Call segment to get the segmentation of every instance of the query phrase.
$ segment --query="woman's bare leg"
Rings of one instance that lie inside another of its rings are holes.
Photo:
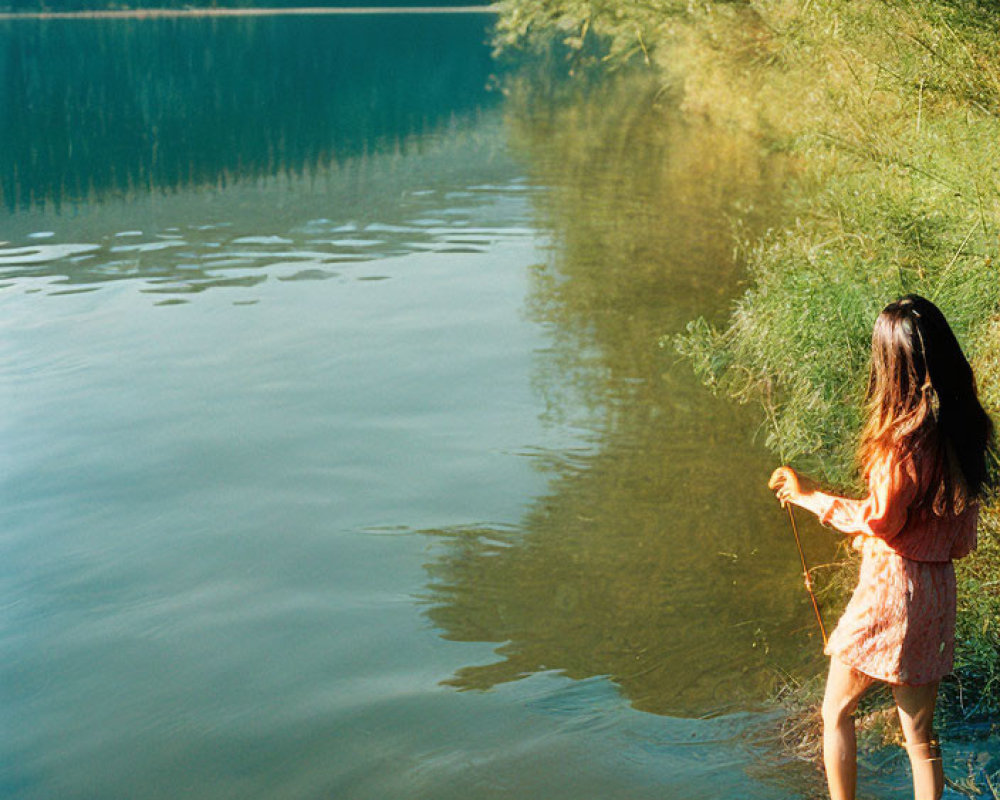
[[[933,719],[938,687],[938,682],[917,686],[894,686],[893,691],[912,769],[915,800],[939,800],[943,792],[944,781],[941,754],[933,733]]]
[[[832,657],[822,709],[823,727],[823,748],[824,762],[831,800],[854,800],[856,791],[857,757],[856,737],[853,714],[861,697],[874,681],[870,677],[856,671]]]

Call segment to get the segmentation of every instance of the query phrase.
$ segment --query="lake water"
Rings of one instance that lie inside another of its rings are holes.
[[[734,218],[759,231],[774,222],[784,167],[750,141],[682,119],[645,76],[568,89],[533,72],[496,76],[485,16],[0,22],[0,598],[0,796],[23,798],[807,798],[798,769],[769,769],[764,701],[781,675],[812,675],[823,663],[788,524],[764,485],[775,460],[762,448],[758,413],[712,397],[660,339],[700,315],[720,321],[741,288],[742,268],[731,242]],[[833,540],[802,521],[812,564],[830,559]]]

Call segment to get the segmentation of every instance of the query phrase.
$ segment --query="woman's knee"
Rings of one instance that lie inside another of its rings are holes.
[[[937,745],[935,732],[932,719],[928,720],[914,720],[900,713],[900,725],[905,743],[908,748],[925,747],[932,747]]]
[[[853,717],[859,702],[859,698],[854,696],[832,693],[828,692],[824,698],[821,711],[824,726],[828,728],[836,727]]]
[[[934,710],[937,692],[937,683],[920,686],[896,686],[893,692],[896,703],[904,738],[909,746],[930,743],[934,738],[933,726]]]
[[[863,694],[872,683],[873,679],[851,668],[837,659],[832,658],[822,708],[822,718],[825,727],[835,727],[851,719]]]

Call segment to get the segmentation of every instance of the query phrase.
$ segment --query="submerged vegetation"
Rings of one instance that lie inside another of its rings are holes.
[[[846,490],[857,489],[853,456],[858,429],[872,322],[885,302],[909,291],[925,295],[941,305],[975,366],[984,403],[993,414],[1000,408],[1000,76],[1000,5],[990,2],[911,2],[896,0],[863,5],[842,0],[758,0],[700,3],[653,0],[641,4],[607,0],[504,0],[497,32],[497,45],[550,54],[555,31],[569,72],[614,68],[639,60],[657,69],[688,118],[754,136],[764,148],[782,152],[795,171],[781,191],[782,225],[760,234],[735,222],[736,238],[746,264],[746,288],[726,322],[694,320],[683,335],[668,337],[714,390],[740,401],[761,404],[769,445],[781,458]],[[960,600],[955,678],[944,689],[941,724],[986,725],[1000,713],[1000,531],[995,507],[985,512],[977,554],[958,563]],[[800,709],[809,703],[807,688],[788,695]],[[883,720],[876,707],[869,719]]]

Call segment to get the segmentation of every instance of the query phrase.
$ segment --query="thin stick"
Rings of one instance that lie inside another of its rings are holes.
[[[931,296],[932,298],[936,299],[947,275],[961,254],[963,249],[980,223],[977,219],[970,228],[962,242],[949,262],[941,272],[938,278],[937,284]]]
[[[786,503],[785,507],[788,513],[789,518],[800,558],[801,565],[803,570],[804,584],[810,597],[816,618],[820,629],[825,649],[828,641],[827,635],[816,597],[812,587],[812,583],[811,574],[806,562],[793,512],[790,504]]]
[[[815,615],[819,626],[825,650],[828,641],[825,628],[819,608],[812,586],[811,574],[806,562],[793,512],[790,504],[783,503],[789,517],[803,572],[804,583],[811,600]],[[763,404],[775,432],[775,439],[778,445],[780,460],[785,463],[785,451],[771,395],[771,386],[768,382],[765,395],[766,399]]]
[[[916,121],[916,135],[919,137],[921,130],[922,109],[924,85],[925,81],[922,77],[919,84],[918,101],[918,107]]]

